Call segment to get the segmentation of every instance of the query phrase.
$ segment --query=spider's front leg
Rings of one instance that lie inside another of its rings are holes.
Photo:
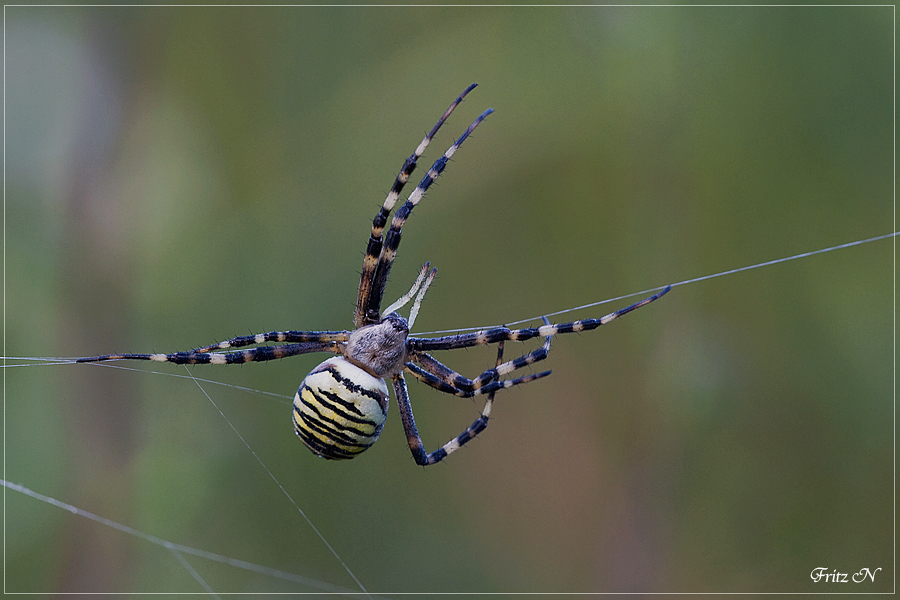
[[[494,109],[488,109],[481,114],[439,159],[438,158],[404,204],[395,212],[390,228],[386,234],[380,256],[372,278],[371,289],[365,314],[370,318],[375,319],[380,313],[380,306],[391,267],[401,240],[402,228],[414,209],[424,196],[430,187],[444,171],[449,161],[464,142],[488,115],[492,113]]]
[[[379,316],[377,306],[374,313],[367,312],[371,304],[370,297],[373,292],[373,285],[383,246],[382,234],[389,216],[400,196],[401,192],[417,165],[418,161],[440,128],[469,92],[478,85],[473,83],[465,89],[447,109],[439,120],[411,155],[405,161],[397,177],[380,210],[373,220],[372,228],[361,273],[357,304],[353,319],[357,328],[377,322]]]

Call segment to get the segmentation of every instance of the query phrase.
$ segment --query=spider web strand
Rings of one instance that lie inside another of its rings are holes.
[[[890,238],[900,235],[900,230],[865,239],[849,242],[821,249],[801,253],[716,273],[685,280],[670,284],[672,288],[715,278],[795,260]],[[656,287],[578,306],[548,313],[542,315],[506,323],[502,325],[508,327],[522,324],[538,320],[544,317],[553,317],[618,301],[638,296],[643,296],[663,290],[666,286]],[[498,324],[486,326],[461,328],[423,332],[416,335],[431,335],[484,330],[502,326]]]
[[[208,595],[219,600],[220,598],[209,585],[187,560],[181,552],[173,548],[168,548],[171,552],[186,571],[198,582]]]
[[[232,423],[202,386],[198,380],[194,378],[185,364],[185,369],[204,395],[218,412],[256,460],[272,480],[307,523],[326,547],[367,597],[371,598],[367,590],[332,546],[273,473]]]
[[[195,556],[241,569],[311,587],[327,592],[358,596],[360,593],[336,585],[242,560],[168,541],[158,537],[76,507],[72,505],[34,491],[24,486],[0,479],[0,483],[5,488],[70,512],[76,515],[99,523],[167,549],[178,554]]]

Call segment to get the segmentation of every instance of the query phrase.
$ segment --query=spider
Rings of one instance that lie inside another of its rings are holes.
[[[435,163],[393,217],[386,235],[384,229],[401,192],[433,137],[458,105],[477,84],[472,84],[457,97],[406,161],[374,219],[362,269],[352,331],[278,331],[239,337],[188,351],[165,354],[111,354],[75,359],[82,363],[115,360],[145,360],[183,364],[241,364],[254,361],[265,361],[316,352],[328,352],[337,355],[322,362],[305,377],[294,398],[292,416],[295,432],[312,452],[327,459],[351,459],[371,446],[382,431],[388,408],[388,380],[392,384],[409,447],[417,465],[427,466],[437,463],[485,430],[496,391],[549,376],[550,371],[503,379],[506,375],[547,358],[552,335],[592,330],[650,303],[669,291],[671,286],[643,300],[602,317],[552,325],[544,316],[543,326],[519,329],[501,327],[435,338],[421,338],[409,336],[425,294],[438,271],[425,262],[409,291],[383,311],[380,307],[388,276],[401,239],[401,228],[457,150],[493,109],[485,110]],[[435,451],[427,453],[417,429],[404,376],[404,371],[438,391],[462,397],[487,396],[481,414],[465,431]],[[498,343],[497,364],[470,380],[433,358],[429,352],[470,347]],[[503,360],[504,341],[523,341],[533,338],[544,338],[542,346],[509,362]],[[408,319],[397,313],[412,300]],[[233,349],[248,346],[258,347],[242,350]]]

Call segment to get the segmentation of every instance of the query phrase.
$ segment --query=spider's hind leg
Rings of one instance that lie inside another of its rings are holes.
[[[494,397],[496,389],[492,390],[488,395],[480,416],[464,431],[441,447],[430,453],[426,453],[422,440],[418,433],[412,414],[405,383],[401,376],[395,379],[395,390],[400,406],[403,423],[407,436],[409,446],[417,465],[426,466],[436,464],[473,439],[486,429],[490,416]],[[496,364],[498,368],[503,364],[503,355],[504,345],[501,341],[498,346],[498,351]]]
[[[284,344],[273,346],[263,346],[247,350],[226,352],[202,352],[195,350],[165,354],[161,353],[130,354],[111,354],[89,357],[82,357],[74,360],[78,363],[88,363],[121,360],[139,360],[180,364],[241,364],[249,362],[259,362],[280,359],[303,354],[319,352],[330,352],[341,355],[342,347],[339,342],[331,341],[307,341],[298,343]]]
[[[425,383],[443,392],[465,397],[494,392],[499,389],[527,382],[550,374],[550,371],[509,380],[499,380],[502,376],[545,359],[549,352],[552,336],[548,335],[541,347],[510,361],[498,363],[496,367],[485,371],[473,379],[469,379],[454,371],[430,355],[424,352],[416,352],[411,356],[412,362],[408,362],[406,367],[412,374]],[[502,347],[498,355],[502,358]],[[545,326],[550,323],[544,318]]]
[[[271,342],[284,343],[327,342],[346,342],[349,338],[349,331],[291,331],[274,331],[265,333],[240,336],[214,344],[197,348],[191,351],[195,353],[207,353],[217,350],[223,350]]]
[[[658,299],[670,291],[673,287],[670,285],[653,295],[598,319],[587,319],[552,325],[543,317],[544,326],[510,330],[505,327],[500,327],[468,333],[432,338],[409,338],[408,345],[413,352],[420,353],[428,351],[457,349],[496,343],[503,340],[524,341],[537,337],[543,337],[566,333],[590,331],[621,317]]]

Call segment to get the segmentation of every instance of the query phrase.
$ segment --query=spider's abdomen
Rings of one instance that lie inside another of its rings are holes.
[[[388,403],[388,390],[385,382],[351,363],[342,357],[334,357],[323,362],[307,375],[295,396],[293,408],[293,420],[295,431],[302,441],[316,454],[328,459],[349,459],[364,451],[376,441],[384,425]]]

